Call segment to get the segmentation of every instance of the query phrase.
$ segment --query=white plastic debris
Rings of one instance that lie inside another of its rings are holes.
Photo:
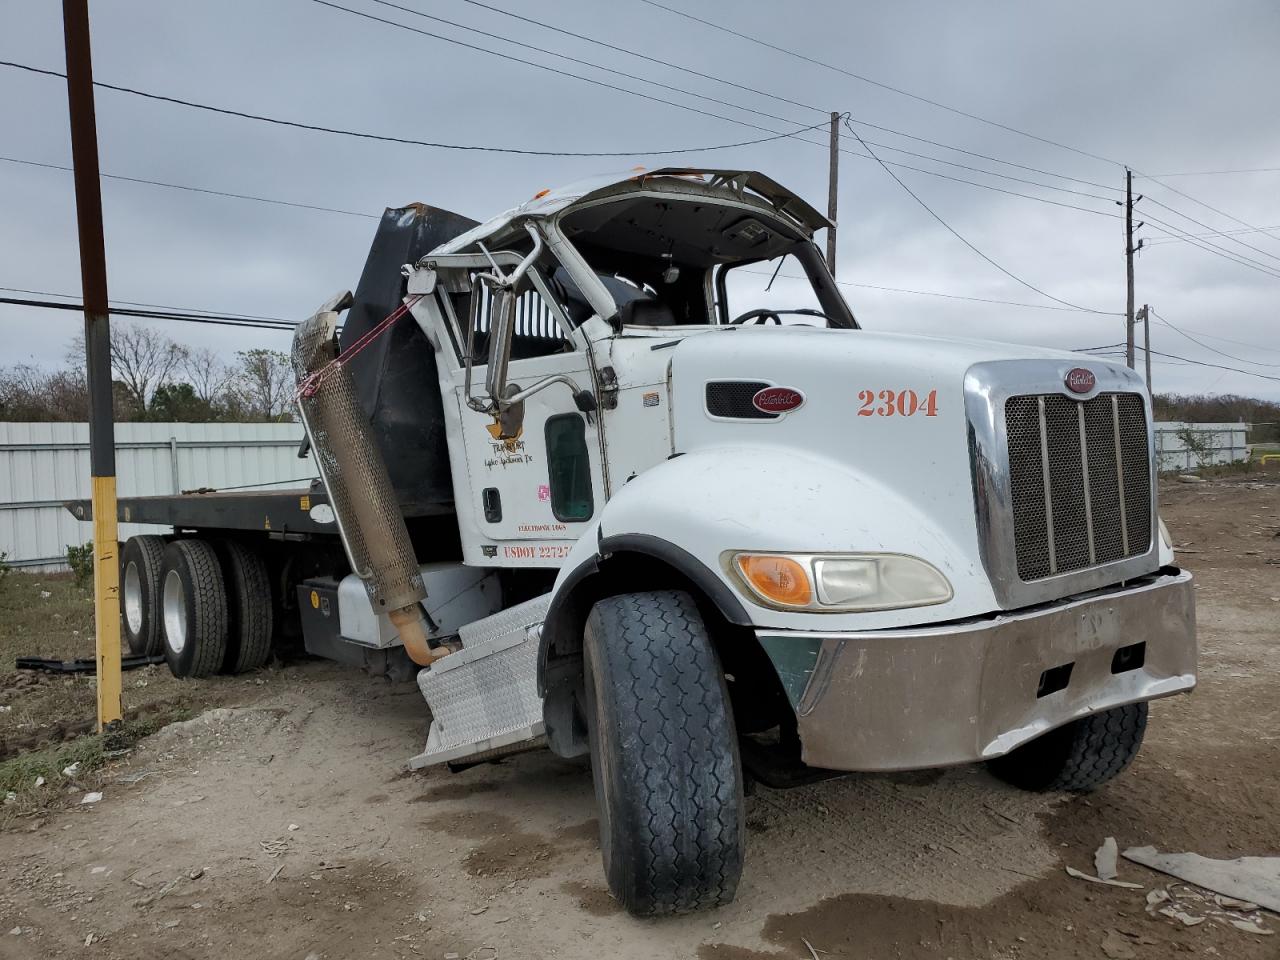
[[[1229,919],[1229,924],[1235,928],[1247,933],[1265,936],[1273,935],[1274,931],[1252,922],[1246,920],[1234,919]]]
[[[41,599],[47,599],[51,597],[51,592],[41,590],[39,596],[40,594]]]
[[[34,785],[37,788],[43,786],[46,781],[43,776],[37,776]]]
[[[73,778],[78,774],[80,765],[79,760],[62,769],[62,775],[69,778]]]
[[[1094,857],[1095,871],[1100,880],[1114,880],[1118,877],[1117,862],[1118,851],[1115,837],[1107,837],[1095,853]]]
[[[1143,889],[1142,885],[1140,884],[1111,879],[1103,879],[1088,874],[1069,866],[1065,868],[1069,876],[1095,883],[1130,889]]]
[[[1122,855],[1127,859],[1220,894],[1254,903],[1273,911],[1280,912],[1280,857],[1243,857],[1232,860],[1219,860],[1207,858],[1193,853],[1161,854],[1153,846],[1126,849]]]
[[[295,823],[291,823],[287,826],[289,831],[297,831],[301,827]]]
[[[87,792],[82,798],[80,802],[82,804],[93,804],[98,802],[103,798],[103,794],[100,792]]]
[[[17,794],[13,791],[8,791],[5,795],[3,802],[6,805],[10,805],[17,802]]]
[[[22,929],[20,926],[16,926],[10,930],[9,934],[13,936],[18,936],[22,934]]]

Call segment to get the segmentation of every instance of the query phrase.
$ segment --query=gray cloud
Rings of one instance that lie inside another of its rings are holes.
[[[1280,165],[1276,94],[1280,87],[1280,14],[1267,2],[1209,5],[1191,1],[1069,4],[792,3],[669,0],[695,13],[854,71],[1152,173]],[[336,126],[443,141],[572,150],[658,148],[751,139],[752,130],[361,20],[305,0],[270,3],[119,0],[92,4],[97,79],[236,108]],[[99,90],[98,113],[103,171],[364,211],[420,200],[482,218],[557,184],[633,161],[458,153],[345,139],[212,115]],[[106,181],[104,197],[112,297],[297,318],[359,277],[373,221]],[[494,0],[496,4],[741,83],[967,149],[1117,187],[1120,168],[968,120],[806,64],[639,4]],[[1120,222],[904,171],[901,177],[959,232],[1002,265],[1057,297],[1112,312],[1124,308]],[[983,262],[931,219],[874,162],[845,156],[841,172],[840,278],[870,284],[1052,305]],[[1150,247],[1138,260],[1138,297],[1187,330],[1271,349],[1271,354],[1222,339],[1205,342],[1251,360],[1280,363],[1275,311],[1280,281],[1179,242]],[[986,337],[1065,347],[1117,342],[1124,337],[1121,319],[853,288],[846,293],[866,325],[880,329]],[[0,285],[76,293],[79,287],[70,175],[0,164]],[[399,0],[408,6],[807,124],[821,115],[581,44],[454,1]],[[55,80],[0,69],[0,154],[58,163],[69,160],[64,86]],[[826,153],[817,146],[787,141],[681,158],[677,162],[760,168],[825,206]],[[5,0],[0,57],[61,70],[63,58],[59,4]],[[1280,224],[1280,173],[1171,179],[1171,184],[1255,225]],[[76,317],[1,306],[6,360],[59,361]],[[1280,397],[1280,382],[1163,362],[1154,368],[1157,390],[1208,390]],[[472,36],[467,41],[773,128],[781,124]],[[222,350],[286,344],[285,334],[185,325],[170,330],[181,340]],[[883,157],[1112,212],[1120,208],[880,152]],[[1147,181],[1139,189],[1219,230],[1239,225]],[[1250,366],[1216,356],[1157,324],[1155,349],[1230,366]],[[1225,249],[1280,267],[1280,240],[1248,233],[1263,255],[1219,238]],[[343,3],[442,34],[467,35],[361,0]],[[863,128],[864,137],[978,166],[991,165]],[[1150,205],[1143,210],[1198,234],[1204,230]],[[1039,174],[993,167],[1035,181]]]

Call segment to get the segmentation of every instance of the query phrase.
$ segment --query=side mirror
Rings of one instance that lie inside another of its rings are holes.
[[[495,411],[501,409],[507,386],[507,371],[515,323],[516,297],[510,286],[491,288],[492,303],[490,313],[488,356],[486,376],[486,389]]]

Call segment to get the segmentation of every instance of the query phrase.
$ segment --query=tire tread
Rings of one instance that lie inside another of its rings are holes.
[[[602,647],[618,710],[621,793],[621,842],[614,845],[614,857],[624,852],[621,882],[609,877],[615,892],[633,914],[646,915],[676,914],[726,904],[734,898],[742,869],[744,833],[742,783],[734,727],[720,667],[693,599],[685,592],[657,591],[616,596],[598,602],[589,619],[588,632],[605,641]]]

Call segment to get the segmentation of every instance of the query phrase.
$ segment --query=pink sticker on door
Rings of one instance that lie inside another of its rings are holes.
[[[542,502],[548,502],[551,495],[549,485],[543,484],[538,486],[538,500]]]

